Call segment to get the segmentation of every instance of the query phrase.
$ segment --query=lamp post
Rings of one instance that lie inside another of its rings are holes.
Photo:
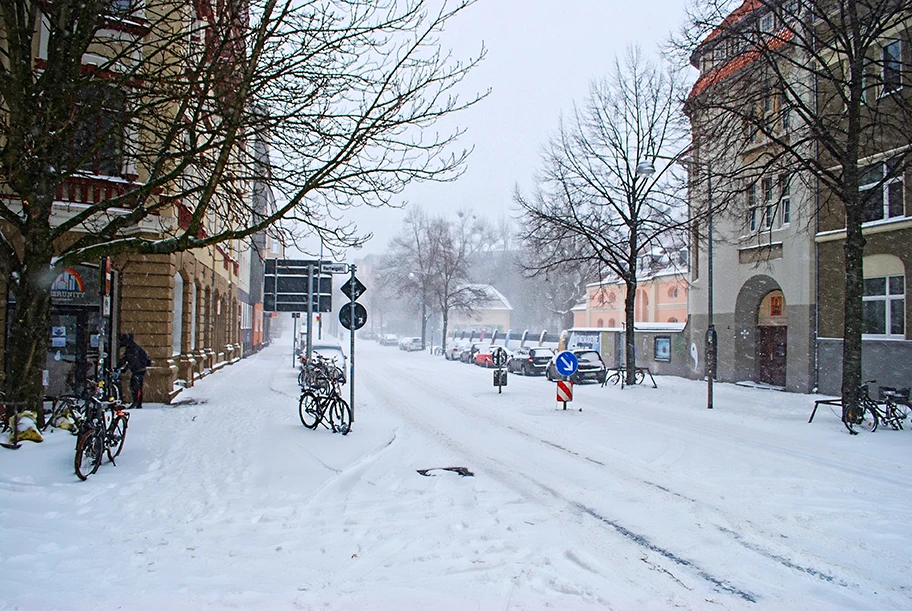
[[[713,384],[716,370],[717,342],[716,332],[714,326],[713,274],[713,223],[712,188],[710,167],[707,163],[707,247],[707,280],[708,284],[707,289],[708,296],[707,313],[707,327],[705,344],[706,358],[707,396],[707,409],[713,409]]]

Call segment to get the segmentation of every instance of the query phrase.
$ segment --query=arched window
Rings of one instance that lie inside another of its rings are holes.
[[[610,320],[609,318],[608,324],[609,328],[613,328],[616,326],[616,322],[615,319],[611,318]]]
[[[197,344],[198,304],[198,287],[196,283],[192,283],[191,304],[191,318],[190,341],[190,350],[196,349]]]
[[[604,323],[603,319],[599,318],[597,321],[597,327],[602,328],[600,327],[604,327]]]
[[[679,322],[677,318],[675,317],[670,317],[668,320],[669,323],[675,323]]]
[[[180,273],[176,273],[174,280],[173,303],[172,309],[173,313],[172,336],[172,355],[179,355],[182,350],[181,342],[182,336],[183,310],[184,286],[183,279]]]

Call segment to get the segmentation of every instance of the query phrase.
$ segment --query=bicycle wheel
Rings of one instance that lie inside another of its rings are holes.
[[[609,375],[606,380],[606,384],[609,383],[616,385],[620,382],[622,373],[615,371]]]
[[[331,427],[334,432],[339,432],[346,436],[351,430],[352,416],[350,407],[345,400],[338,396],[336,396],[330,399],[332,402],[329,408]]]
[[[635,373],[635,383],[638,385],[643,383],[645,377],[645,373],[641,370],[637,370]]]
[[[908,419],[910,415],[910,407],[903,403],[891,401],[888,408],[888,414],[892,419],[894,423],[894,428],[903,429],[903,421]]]
[[[843,418],[843,423],[851,434],[856,434],[860,431],[875,432],[879,423],[879,418],[877,412],[870,406],[861,403],[854,413],[846,413]]]
[[[89,429],[80,436],[76,445],[75,460],[74,464],[76,473],[80,480],[85,480],[97,471],[100,465],[104,451],[103,447],[104,443],[102,436],[98,435],[96,429]]]
[[[306,372],[303,368],[299,373],[298,376],[298,385],[303,388],[305,385],[306,380],[305,376]]]
[[[107,454],[112,463],[115,457],[119,456],[122,450],[127,429],[127,419],[122,416],[118,415],[113,420],[107,432]]]
[[[303,425],[307,428],[314,429],[319,425],[321,419],[320,400],[315,393],[309,390],[305,390],[301,395],[299,401],[299,416]]]

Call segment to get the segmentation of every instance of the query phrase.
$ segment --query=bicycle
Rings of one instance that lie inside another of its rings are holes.
[[[613,369],[605,378],[601,385],[603,387],[610,383],[616,385],[622,382],[626,376],[626,368],[622,367],[622,368]],[[641,384],[645,378],[645,372],[637,367],[635,374],[635,384]]]
[[[872,399],[869,394],[869,384],[873,384],[877,380],[867,380],[858,388],[858,404],[853,408],[851,407],[843,410],[842,421],[844,425],[850,433],[854,435],[859,433],[854,427],[859,427],[863,430],[875,432],[881,420],[881,411],[878,406],[877,402]]]
[[[98,470],[106,453],[111,462],[116,466],[115,458],[121,454],[128,426],[129,413],[124,410],[123,404],[118,401],[106,401],[94,396],[85,398],[85,408],[86,418],[79,424],[74,463],[76,475],[83,481]]]
[[[121,403],[120,381],[122,370],[116,369],[108,375],[112,384],[106,385],[104,381],[87,380],[84,391],[61,395],[51,398],[52,403],[50,412],[46,412],[43,432],[50,426],[67,429],[74,435],[78,433],[80,424],[85,418],[86,397],[92,392],[96,398],[111,402]]]
[[[882,412],[882,416],[880,420],[882,425],[889,425],[895,430],[903,430],[903,421],[907,419],[912,411],[912,406],[909,402],[909,398],[910,388],[904,388],[898,389],[891,387],[880,387],[879,391],[881,400],[884,405]]]
[[[342,371],[332,362],[328,362],[324,360],[317,369],[314,385],[303,389],[299,399],[299,416],[303,425],[309,429],[314,430],[322,423],[327,429],[347,435],[351,431],[352,415],[350,407],[341,395],[340,385],[342,377]]]

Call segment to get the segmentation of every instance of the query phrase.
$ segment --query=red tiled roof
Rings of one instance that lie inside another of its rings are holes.
[[[715,67],[699,77],[688,95],[688,100],[700,94],[708,88],[756,61],[765,52],[778,50],[786,44],[794,35],[791,30],[784,29],[776,34],[774,39],[768,44],[766,49],[762,50],[755,46],[720,65]]]
[[[741,6],[736,9],[723,20],[721,24],[714,29],[704,40],[701,45],[711,40],[739,21],[743,18],[762,6],[761,0],[744,0]]]

